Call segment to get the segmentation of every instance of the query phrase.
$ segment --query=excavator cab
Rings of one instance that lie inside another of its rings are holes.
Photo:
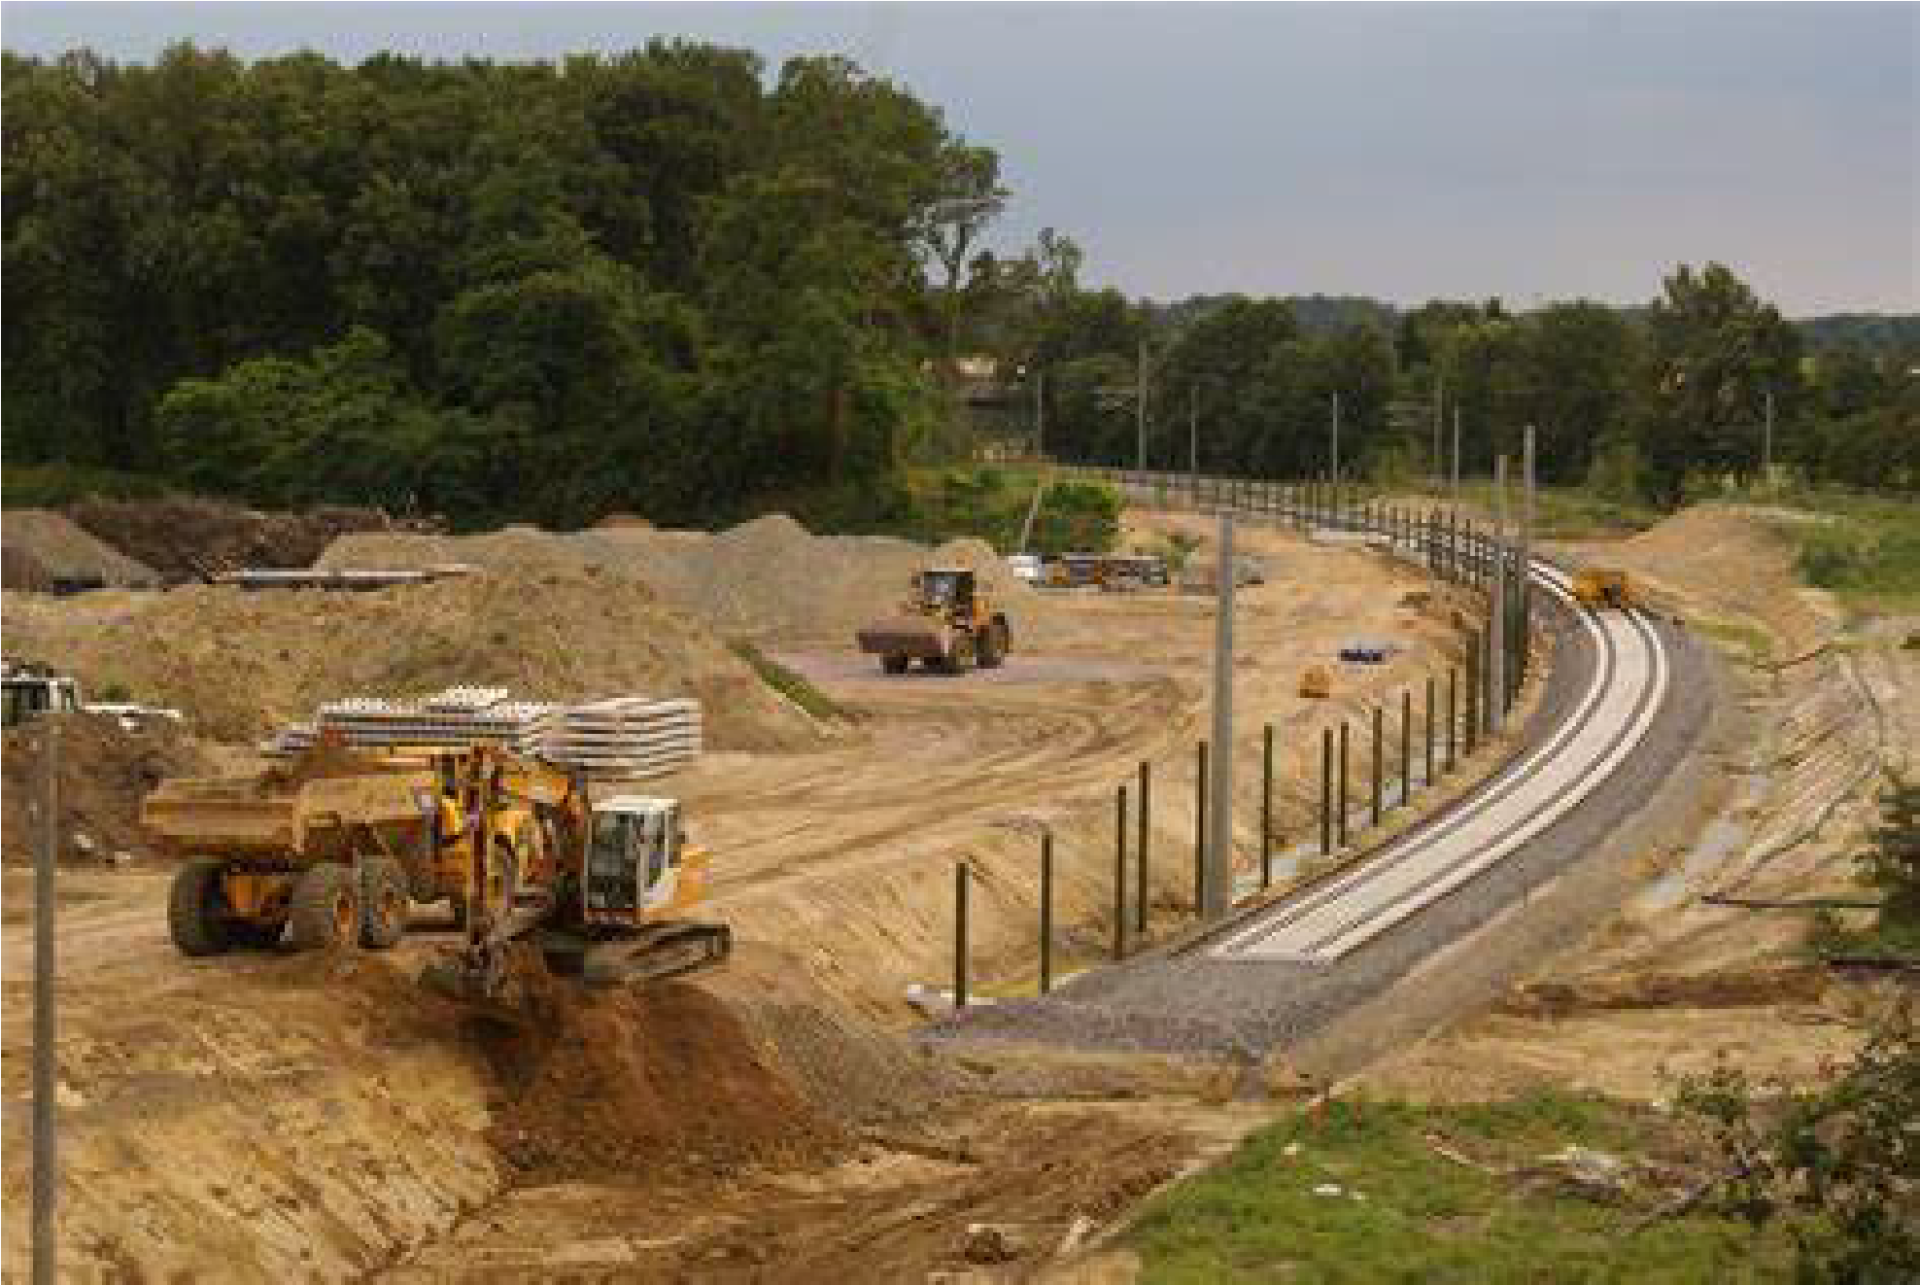
[[[637,923],[648,908],[673,902],[684,841],[677,801],[636,796],[618,796],[594,807],[583,884],[583,920],[590,924]]]

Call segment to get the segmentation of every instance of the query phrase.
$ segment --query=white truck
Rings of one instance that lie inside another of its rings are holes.
[[[160,718],[178,723],[183,721],[179,711],[124,702],[90,703],[83,702],[77,681],[44,665],[0,660],[0,689],[5,697],[0,722],[6,729],[20,726],[49,711],[94,713],[115,718],[125,730],[133,731]]]

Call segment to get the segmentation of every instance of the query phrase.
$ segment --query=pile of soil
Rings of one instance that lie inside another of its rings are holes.
[[[1691,506],[1626,541],[1571,546],[1593,565],[1621,565],[1648,581],[1656,589],[1674,590],[1717,614],[1734,617],[1757,616],[1794,653],[1812,644],[1820,630],[1820,619],[1801,595],[1793,545],[1768,521],[1765,512],[1732,505]]]
[[[416,697],[461,684],[502,686],[527,699],[573,702],[626,694],[697,697],[702,701],[707,742],[712,749],[800,749],[826,739],[830,731],[773,689],[696,620],[663,604],[641,583],[576,567],[546,572],[490,572],[364,593],[295,590],[250,592],[226,586],[188,585],[115,610],[94,610],[81,600],[8,602],[9,648],[77,675],[86,691],[118,686],[139,700],[180,709],[199,733],[225,742],[256,738],[289,722],[310,719],[319,703],[352,695]]]
[[[698,614],[730,638],[845,643],[854,628],[896,609],[914,572],[932,564],[973,567],[986,591],[1011,614],[1017,644],[1048,636],[1047,604],[981,540],[955,540],[935,548],[890,537],[815,535],[789,516],[774,513],[717,533],[664,530],[624,524],[559,535],[523,525],[474,536],[442,537],[381,533],[346,536],[330,547],[317,563],[323,568],[422,567],[454,561],[514,570],[590,567],[646,584],[665,600]]]
[[[116,500],[93,498],[68,506],[67,513],[81,528],[118,549],[139,559],[173,583],[201,579],[213,573],[250,567],[305,568],[342,534],[393,529],[397,523],[378,509],[330,506],[299,513],[268,513],[206,498],[175,496],[153,500]]]
[[[45,509],[10,509],[0,516],[0,543],[4,544],[3,575],[4,588],[46,592],[62,587],[153,587],[161,582],[155,570],[105,543],[59,512]]]
[[[117,719],[102,715],[74,714],[60,718],[56,779],[62,861],[94,862],[124,852],[138,858],[154,856],[153,846],[137,822],[140,802],[163,778],[213,771],[208,755],[181,729],[165,720],[135,731],[124,730]],[[4,794],[0,794],[0,832],[4,839],[4,860],[9,864],[31,863],[41,838],[37,804],[44,791],[45,724],[38,721],[6,731],[0,741],[0,770],[4,776]]]
[[[818,1161],[843,1149],[845,1133],[816,1112],[765,1060],[725,1004],[693,985],[672,981],[643,988],[590,991],[548,974],[534,951],[519,952],[513,970],[514,1010],[476,1014],[466,1031],[485,1057],[501,1091],[489,1137],[509,1166],[531,1180],[596,1177],[724,1176],[744,1166]]]

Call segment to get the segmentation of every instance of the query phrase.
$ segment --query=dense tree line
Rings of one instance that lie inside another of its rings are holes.
[[[1498,301],[1434,301],[1403,313],[1350,311],[1348,324],[1303,326],[1300,300],[1211,297],[1160,308],[1108,296],[1084,296],[1030,357],[1051,375],[1047,440],[1055,451],[1081,458],[1131,464],[1140,451],[1135,385],[1142,344],[1147,355],[1147,459],[1152,467],[1189,467],[1281,477],[1325,472],[1330,465],[1333,401],[1339,395],[1343,471],[1392,478],[1430,471],[1436,437],[1445,458],[1458,416],[1463,470],[1484,477],[1498,454],[1517,455],[1524,426],[1535,425],[1542,478],[1554,484],[1600,486],[1627,498],[1673,504],[1692,486],[1751,483],[1760,473],[1772,405],[1771,457],[1779,476],[1872,489],[1920,489],[1920,345],[1896,325],[1809,338],[1722,265],[1674,269],[1651,304],[1629,310],[1586,301],[1557,302],[1516,314]]]
[[[1164,306],[1081,284],[1081,247],[1050,228],[1023,254],[994,253],[982,241],[1005,199],[994,152],[953,135],[934,107],[838,58],[796,58],[772,74],[749,52],[679,42],[553,63],[434,63],[383,55],[348,68],[311,53],[254,62],[180,45],[149,66],[112,64],[87,53],[4,61],[5,452],[8,464],[118,470],[271,505],[341,500],[444,512],[462,521],[586,522],[614,508],[696,523],[825,492],[819,512],[883,518],[910,503],[901,466],[966,455],[958,356],[992,354],[1011,394],[1000,425],[1045,419],[1045,448],[1063,458],[1131,463],[1138,448],[1142,353],[1149,463],[1287,477],[1326,469],[1331,404],[1339,396],[1344,467],[1389,478],[1428,470],[1435,428],[1460,420],[1465,468],[1481,474],[1535,424],[1544,476],[1672,503],[1693,483],[1752,478],[1771,396],[1775,459],[1807,479],[1877,487],[1920,486],[1913,328],[1846,318],[1808,338],[1720,265],[1675,270],[1643,309],[1567,301],[1515,314],[1497,300],[1430,303],[1404,313],[1366,298],[1203,296]]]
[[[252,62],[180,45],[149,66],[113,64],[89,54],[5,61],[5,449],[10,465],[49,461],[162,473],[183,484],[275,504],[349,498],[477,516],[585,520],[611,506],[693,517],[742,495],[882,479],[938,428],[944,409],[926,362],[953,342],[962,266],[1000,199],[994,155],[953,136],[933,107],[837,58],[796,58],[770,77],[750,52],[658,42],[620,56],[522,64],[433,63],[382,55],[350,68],[310,54]]]

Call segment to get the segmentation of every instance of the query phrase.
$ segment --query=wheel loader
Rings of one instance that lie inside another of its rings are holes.
[[[863,653],[879,655],[883,672],[890,675],[904,674],[914,660],[920,660],[927,668],[955,675],[973,667],[994,668],[1002,663],[1013,646],[1007,616],[993,608],[971,568],[945,567],[924,570],[912,577],[909,596],[899,615],[875,622],[857,631],[856,638]]]
[[[1572,591],[1575,598],[1581,605],[1590,609],[1608,608],[1627,609],[1635,605],[1634,596],[1627,573],[1622,570],[1606,568],[1587,568],[1577,572],[1573,578]]]
[[[596,986],[657,978],[720,962],[731,949],[728,928],[679,917],[702,898],[708,855],[684,840],[677,802],[628,794],[591,801],[583,777],[495,747],[354,752],[327,738],[287,765],[255,777],[179,779],[162,784],[142,805],[142,823],[183,861],[172,882],[168,923],[175,946],[191,957],[286,943],[296,949],[390,948],[403,938],[412,902],[449,901],[463,943],[430,966],[424,980],[441,990],[478,998],[498,990],[509,945],[530,940],[554,970]]]

